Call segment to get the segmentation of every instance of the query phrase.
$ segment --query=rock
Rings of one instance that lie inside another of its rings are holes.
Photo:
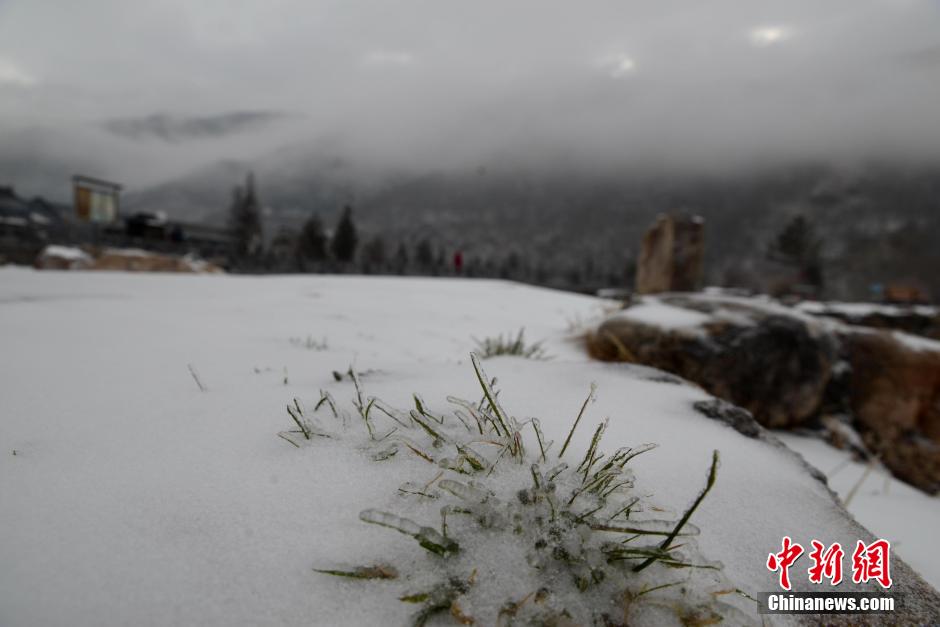
[[[749,410],[763,425],[773,428],[791,428],[805,425],[815,414],[822,401],[837,356],[836,345],[829,336],[812,334],[807,325],[798,319],[781,316],[769,316],[748,327],[730,327],[713,338],[721,348],[712,361],[703,367],[703,385],[712,393]]]
[[[930,493],[940,492],[940,350],[919,350],[900,341],[892,334],[881,332],[850,332],[842,335],[844,350],[851,367],[850,406],[858,429],[867,447],[898,477]]]
[[[701,282],[704,245],[704,222],[700,217],[684,218],[662,215],[644,236],[638,261],[636,280],[636,291],[641,294],[675,291],[685,291],[697,289]]]
[[[768,316],[749,325],[716,322],[698,334],[679,329],[667,329],[621,317],[614,317],[604,322],[589,342],[590,353],[599,359],[628,361],[654,367],[676,374],[700,385],[710,392],[750,411],[761,424],[775,428],[788,428],[804,425],[813,417],[823,398],[836,357],[836,346],[825,336],[815,336],[802,321],[781,316]]]
[[[35,266],[39,269],[68,270],[80,270],[84,269],[99,270],[162,272],[208,273],[222,272],[221,268],[209,262],[188,255],[182,256],[163,254],[137,249],[105,249],[92,255],[78,248],[52,245],[45,248],[36,259]]]
[[[698,401],[693,404],[693,408],[701,414],[705,416],[722,422],[730,426],[743,435],[750,438],[758,438],[762,432],[761,427],[749,412],[721,399],[716,398],[704,401]]]
[[[130,248],[124,249],[109,248],[104,250],[96,259],[92,269],[97,270],[121,270],[133,272],[193,272],[182,258],[169,255],[164,255]]]
[[[44,248],[37,257],[35,261],[35,268],[45,270],[65,270],[84,269],[90,267],[93,263],[93,258],[88,254],[79,248],[54,245],[49,245]]]
[[[218,268],[206,262],[186,257],[154,253],[135,249],[105,249],[94,261],[90,269],[99,270],[111,270],[157,272],[218,272]]]

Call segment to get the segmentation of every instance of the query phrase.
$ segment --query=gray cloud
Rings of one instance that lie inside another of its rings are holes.
[[[537,167],[543,162],[599,169],[724,170],[796,160],[850,161],[870,158],[917,161],[940,160],[940,4],[935,0],[717,0],[710,2],[667,0],[599,0],[581,3],[526,0],[459,3],[413,0],[393,3],[356,0],[202,0],[89,0],[80,4],[63,0],[6,0],[0,3],[0,64],[9,80],[0,83],[0,133],[30,127],[63,130],[62,142],[87,141],[131,185],[221,158],[253,159],[289,145],[302,152],[324,150],[321,138],[331,137],[330,148],[370,167],[461,168],[503,161]],[[85,129],[103,119],[116,120],[101,135],[176,138],[212,135],[213,142],[137,142],[110,155]],[[296,111],[301,115],[269,124],[229,120],[213,135],[218,112],[231,111]],[[172,119],[146,117],[153,111],[167,111]]]

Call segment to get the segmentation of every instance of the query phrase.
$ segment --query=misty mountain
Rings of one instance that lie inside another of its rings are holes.
[[[102,124],[103,128],[113,134],[135,140],[157,139],[169,142],[177,142],[195,139],[214,138],[259,128],[288,116],[284,113],[273,111],[236,111],[208,116],[177,116],[161,113],[135,118],[121,118],[108,120]]]
[[[470,258],[504,260],[512,255],[532,267],[562,264],[573,272],[599,272],[610,280],[622,280],[636,254],[642,234],[660,212],[696,213],[706,219],[706,265],[709,283],[757,285],[770,274],[783,272],[765,260],[767,243],[796,214],[808,216],[823,240],[828,282],[833,297],[867,297],[870,283],[918,280],[940,296],[940,281],[929,268],[940,267],[940,254],[934,245],[940,233],[940,168],[908,169],[875,164],[848,170],[810,164],[726,177],[641,176],[625,172],[621,177],[554,168],[541,171],[509,167],[423,172],[371,172],[345,159],[292,155],[292,161],[222,162],[178,180],[127,195],[124,205],[130,210],[162,210],[179,219],[224,224],[233,189],[250,169],[255,172],[269,238],[280,228],[298,229],[312,213],[318,213],[327,225],[334,225],[344,204],[351,204],[365,238],[380,234],[394,248],[398,242],[414,243],[427,238],[442,250],[463,250]]]

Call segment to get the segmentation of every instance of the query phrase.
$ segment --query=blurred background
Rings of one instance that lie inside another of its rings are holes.
[[[940,250],[934,245],[940,225],[940,4],[935,0],[721,1],[704,4],[668,0],[579,4],[531,2],[453,4],[428,1],[385,3],[282,0],[222,2],[88,0],[82,3],[24,0],[1,0],[0,9],[0,254],[9,262],[32,263],[47,244],[130,246],[178,255],[192,253],[230,270],[253,272],[313,271],[492,276],[585,292],[634,286],[640,237],[660,213],[705,218],[704,284],[843,299],[928,301],[940,294]],[[787,232],[791,248],[781,256],[777,243]],[[345,213],[348,232],[333,243]]]

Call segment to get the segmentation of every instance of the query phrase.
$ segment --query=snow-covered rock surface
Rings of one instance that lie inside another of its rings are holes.
[[[913,314],[927,316],[935,316],[940,314],[940,310],[933,306],[923,305],[911,305],[905,306],[890,304],[859,302],[832,302],[804,301],[795,307],[800,310],[812,314],[823,314],[828,313],[841,314],[851,318],[859,318],[875,314],[886,316],[903,316]]]
[[[827,476],[829,485],[844,501],[848,499],[847,510],[876,535],[891,539],[893,550],[904,559],[935,587],[940,587],[940,544],[933,540],[933,530],[940,521],[940,498],[928,495],[891,476],[883,467],[855,461],[848,451],[837,449],[816,438],[797,434],[777,432],[777,436],[792,449],[796,451]]]
[[[296,448],[275,436],[292,425],[283,407],[294,399],[313,408],[322,387],[348,408],[354,396],[353,386],[332,376],[354,364],[367,392],[396,407],[413,407],[412,393],[420,393],[433,411],[446,411],[448,394],[476,400],[481,395],[468,359],[474,340],[526,327],[526,338],[543,340],[552,360],[487,359],[487,373],[498,378],[502,404],[520,419],[537,415],[549,440],[562,442],[592,382],[599,389],[570,445],[583,452],[598,421],[611,418],[602,449],[656,442],[660,447],[633,460],[637,491],[669,517],[678,517],[701,488],[713,448],[723,455],[717,483],[691,521],[702,530],[697,545],[704,558],[723,562],[725,578],[749,595],[776,589],[776,577],[764,564],[786,534],[807,545],[812,538],[849,546],[872,537],[843,512],[828,491],[790,450],[747,437],[691,408],[707,394],[643,367],[592,362],[570,335],[571,320],[594,321],[606,305],[597,299],[492,281],[343,277],[256,278],[223,276],[37,272],[3,267],[0,271],[0,561],[0,625],[112,625],[401,624],[415,609],[396,600],[401,583],[351,581],[316,573],[312,569],[386,562],[403,569],[417,563],[414,541],[358,520],[367,508],[388,510],[436,527],[435,508],[401,498],[397,489],[405,481],[432,481],[438,470],[404,454],[377,464],[361,451],[352,435]],[[894,563],[895,593],[927,616],[940,610],[933,593],[899,560]],[[802,561],[793,576],[796,589],[810,589]],[[740,596],[728,601],[753,616],[754,604]],[[207,391],[200,391],[187,367],[190,363]]]

